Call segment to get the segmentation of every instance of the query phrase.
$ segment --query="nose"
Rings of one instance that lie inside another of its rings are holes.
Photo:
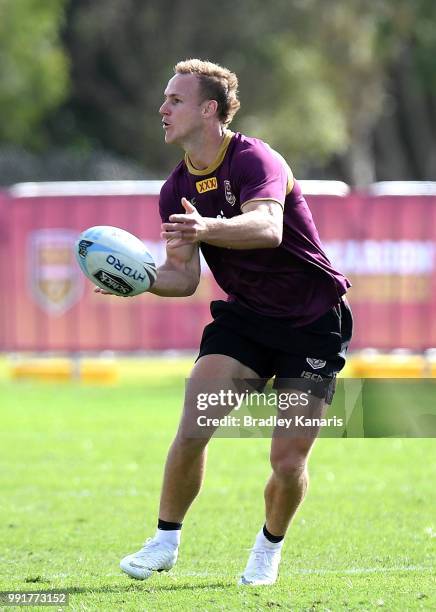
[[[161,106],[159,109],[159,114],[163,115],[167,115],[168,114],[168,110],[167,103],[166,100]]]

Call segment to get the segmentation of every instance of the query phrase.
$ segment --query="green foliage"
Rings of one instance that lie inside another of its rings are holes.
[[[174,162],[181,154],[164,147],[160,124],[157,112],[166,83],[172,74],[172,66],[180,59],[187,57],[203,57],[231,67],[239,76],[242,108],[232,125],[232,129],[242,129],[254,136],[262,137],[286,156],[293,165],[308,159],[323,160],[334,152],[343,151],[347,143],[346,124],[323,57],[323,52],[303,40],[302,34],[310,29],[310,16],[316,1],[305,6],[296,0],[275,2],[274,11],[264,2],[223,0],[217,5],[191,0],[180,4],[167,1],[140,3],[129,0],[116,0],[89,2],[80,0],[71,6],[71,17],[68,25],[71,57],[75,66],[76,109],[81,117],[83,127],[103,145],[140,159],[149,167],[159,170],[170,168],[169,155]]]
[[[59,30],[63,20],[64,0],[0,0],[0,114],[2,118],[0,125],[0,141],[38,147],[43,141],[41,122],[45,114],[59,104],[66,95],[68,86],[68,63],[59,41]]]
[[[175,147],[166,148],[157,111],[174,63],[186,57],[199,57],[216,61],[233,69],[239,76],[242,107],[231,127],[265,139],[287,158],[299,176],[314,167],[326,167],[333,159],[342,163],[329,171],[354,184],[364,184],[376,179],[402,178],[435,179],[434,153],[436,146],[432,108],[435,104],[436,4],[433,0],[351,0],[275,0],[273,5],[260,0],[222,0],[217,2],[153,0],[0,0],[0,140],[36,147],[62,146],[88,152],[97,149],[109,150],[125,158],[134,159],[157,176],[164,177],[181,155]],[[66,53],[60,43],[61,30]],[[67,73],[71,65],[71,87]]]
[[[329,67],[321,53],[315,47],[304,47],[291,36],[276,37],[267,48],[269,70],[262,75],[265,81],[259,89],[259,95],[246,111],[242,110],[240,123],[242,130],[265,140],[275,147],[298,170],[298,164],[305,160],[325,160],[334,152],[342,151],[348,142],[344,115],[341,111],[336,94],[329,79]]]
[[[376,50],[388,56],[391,63],[395,63],[396,58],[410,51],[414,75],[421,84],[430,91],[436,94],[436,72],[434,68],[434,59],[436,55],[436,3],[432,0],[398,0],[394,2],[385,2],[383,11],[379,16],[378,40]]]

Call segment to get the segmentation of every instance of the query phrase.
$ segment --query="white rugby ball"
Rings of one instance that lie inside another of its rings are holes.
[[[79,237],[75,245],[75,252],[77,260],[83,272],[95,285],[115,295],[126,297],[135,296],[148,290],[156,280],[157,275],[155,262],[141,240],[123,229],[110,226],[95,226],[84,231]]]

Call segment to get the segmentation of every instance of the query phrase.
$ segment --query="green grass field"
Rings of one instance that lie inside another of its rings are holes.
[[[320,439],[311,457],[311,485],[309,494],[289,533],[285,546],[279,581],[274,587],[243,588],[235,586],[257,531],[263,523],[263,485],[269,472],[267,439],[217,439],[211,442],[207,477],[204,488],[185,521],[179,562],[172,572],[156,575],[146,582],[133,581],[118,570],[119,558],[135,550],[154,532],[163,461],[177,423],[183,389],[183,377],[189,366],[188,360],[131,363],[123,367],[122,382],[112,387],[83,386],[79,384],[11,383],[0,366],[1,419],[0,442],[0,590],[67,589],[70,593],[69,610],[271,610],[435,610],[433,560],[436,531],[435,510],[435,445],[433,439]]]

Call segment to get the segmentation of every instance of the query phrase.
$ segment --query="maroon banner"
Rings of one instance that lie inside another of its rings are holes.
[[[48,195],[54,191],[13,189],[7,199],[0,197],[0,277],[3,288],[0,299],[0,349],[11,351],[71,351],[188,349],[198,347],[204,325],[210,320],[209,305],[211,299],[224,297],[205,266],[196,295],[186,298],[160,298],[147,293],[131,299],[94,294],[92,283],[82,275],[74,257],[73,244],[82,230],[95,225],[110,225],[121,227],[143,239],[158,264],[163,262],[165,248],[159,237],[160,220],[157,208],[156,185],[152,195],[118,188],[116,196],[108,189],[96,188],[96,196],[91,189],[80,195],[79,185],[70,187],[71,195]],[[436,196],[373,196],[362,194],[347,194],[345,189],[342,195],[319,194],[308,197],[321,238],[333,262],[349,277],[353,284],[349,294],[355,316],[356,330],[352,349],[371,347],[382,349],[403,348],[421,350],[436,346],[436,274],[435,270]]]
[[[5,345],[6,321],[6,314],[8,301],[11,291],[9,283],[13,280],[8,276],[8,267],[9,263],[8,252],[8,244],[9,224],[7,216],[7,205],[9,201],[8,197],[6,193],[0,192],[0,281],[1,285],[0,294],[0,351]]]
[[[9,248],[9,271],[12,287],[8,294],[3,343],[6,350],[59,351],[89,351],[109,349],[123,351],[141,350],[186,349],[198,345],[202,329],[209,319],[209,302],[218,291],[209,273],[205,275],[195,295],[188,298],[164,299],[146,293],[133,299],[94,294],[92,283],[83,276],[74,258],[73,245],[78,236],[84,229],[96,225],[111,225],[124,228],[144,240],[157,262],[163,263],[164,246],[160,239],[160,220],[157,208],[157,197],[143,195],[109,196],[16,197],[8,203]]]
[[[436,346],[436,196],[375,196],[354,194],[345,199],[308,198],[325,247],[333,263],[349,278],[353,286],[348,292],[355,319],[355,332],[351,348],[359,349],[372,347],[383,350],[402,348],[419,351]]]

